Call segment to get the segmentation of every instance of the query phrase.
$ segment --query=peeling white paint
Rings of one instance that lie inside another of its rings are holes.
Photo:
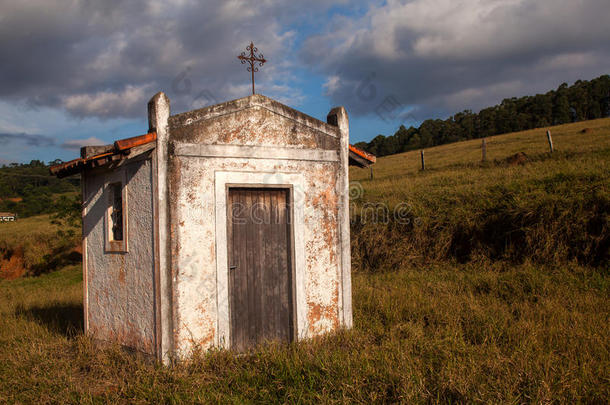
[[[172,356],[186,357],[193,348],[229,347],[230,329],[227,274],[226,207],[226,186],[232,184],[259,186],[274,185],[290,188],[292,195],[292,218],[294,274],[293,281],[296,339],[304,339],[352,325],[347,178],[348,152],[348,121],[344,108],[333,109],[329,115],[330,125],[291,109],[263,96],[257,95],[211,107],[170,117],[168,98],[160,92],[149,103],[149,129],[157,131],[157,145],[148,159],[125,164],[114,170],[125,170],[129,181],[129,253],[111,255],[103,250],[103,197],[104,171],[95,171],[86,175],[87,200],[84,211],[86,258],[85,267],[89,331],[106,340],[115,340],[156,355],[166,363]],[[126,284],[116,283],[124,270]]]

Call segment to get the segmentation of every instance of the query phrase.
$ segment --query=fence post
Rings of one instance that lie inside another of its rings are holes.
[[[370,169],[370,179],[373,180],[374,178],[373,167],[371,164]]]
[[[485,162],[486,160],[486,139],[484,138],[483,137],[481,146],[482,154],[482,162]]]
[[[421,155],[421,169],[422,171],[425,170],[425,164],[424,151],[423,149],[420,151]]]
[[[549,146],[550,152],[552,154],[554,150],[553,145],[552,137],[551,135],[551,131],[549,130],[547,130],[547,138]]]

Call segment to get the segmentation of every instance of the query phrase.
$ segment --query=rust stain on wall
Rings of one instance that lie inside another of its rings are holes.
[[[119,278],[118,278],[120,283],[124,284],[125,282],[125,270],[123,266],[121,266],[119,270]]]
[[[338,329],[340,322],[339,323],[338,304],[338,285],[336,285],[334,289],[333,296],[331,302],[326,304],[311,302],[308,303],[308,318],[310,331],[312,335],[316,335],[325,332]]]
[[[309,127],[294,120],[278,120],[275,113],[259,106],[254,105],[243,110],[237,111],[233,114],[210,117],[202,121],[198,120],[197,111],[181,114],[181,123],[173,122],[172,129],[172,138],[177,141],[188,143],[223,144],[258,145],[273,145],[294,146],[302,148],[336,149],[338,145],[338,138],[327,135],[314,128]],[[190,114],[190,118],[183,118]]]
[[[118,269],[119,267],[118,274],[118,279],[121,284],[125,284],[125,271],[126,273],[125,266],[125,259],[123,255],[120,255],[118,259]]]
[[[338,280],[333,281],[331,286],[321,284],[315,279],[311,279],[309,286],[311,293],[308,299],[308,318],[311,331],[315,334],[326,329],[320,326],[320,322],[330,322],[333,329],[339,326],[340,321],[338,315],[339,284]],[[330,286],[330,298],[326,299],[321,296],[320,292]],[[333,269],[327,269],[327,271],[333,272]]]
[[[88,244],[90,313],[90,330],[106,340],[116,340],[144,351],[151,351],[159,330],[153,309],[160,302],[162,350],[175,350],[178,355],[188,355],[193,348],[210,348],[230,335],[228,299],[230,286],[219,259],[226,262],[225,240],[220,240],[218,235],[224,235],[226,203],[222,193],[229,184],[293,188],[295,218],[300,220],[293,223],[294,297],[298,337],[306,338],[337,329],[344,320],[339,303],[343,289],[341,272],[340,191],[337,186],[342,183],[344,157],[340,152],[340,137],[345,144],[346,131],[298,112],[262,96],[256,96],[169,117],[169,132],[156,144],[167,146],[167,161],[157,161],[159,173],[167,174],[168,196],[157,195],[155,190],[147,195],[157,173],[150,171],[130,185],[135,194],[129,194],[129,232],[135,235],[129,242],[129,253],[124,255],[89,254],[98,245],[103,246],[102,212],[95,212],[84,221]],[[152,210],[141,213],[142,200],[158,198],[160,213],[167,208],[168,225],[157,231],[169,240],[168,256],[170,276],[161,269],[162,285],[161,298],[156,302],[156,286],[147,276],[155,273],[144,268],[154,257],[153,250],[157,245],[147,231],[153,229],[154,215]],[[88,190],[103,190],[104,176],[95,175],[86,184]],[[88,197],[94,210],[104,205],[102,191]],[[236,151],[235,146],[255,146],[241,149],[244,155],[218,157],[224,151]],[[261,151],[270,151],[275,145],[287,149],[281,155],[271,151],[269,157],[262,156]],[[201,148],[197,145],[219,145],[213,148]],[[206,156],[207,150],[221,151]],[[257,151],[247,159],[248,151]],[[169,324],[172,330],[162,329]],[[141,256],[146,264],[140,265]]]

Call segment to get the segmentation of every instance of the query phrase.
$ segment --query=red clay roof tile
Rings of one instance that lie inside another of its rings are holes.
[[[49,167],[50,173],[59,177],[63,177],[78,173],[89,164],[93,166],[101,165],[113,160],[114,157],[123,154],[130,149],[134,147],[144,145],[149,143],[155,141],[157,136],[155,132],[151,132],[143,135],[119,140],[114,143],[114,151],[104,153],[85,158],[79,158],[63,163]]]

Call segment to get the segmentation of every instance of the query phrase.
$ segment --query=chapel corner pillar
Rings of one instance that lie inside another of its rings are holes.
[[[155,284],[157,285],[155,317],[156,321],[155,329],[157,358],[167,364],[173,356],[173,301],[170,253],[170,217],[168,175],[169,157],[168,150],[169,132],[170,100],[162,91],[152,97],[148,104],[148,116],[149,132],[156,132],[157,138],[154,159],[154,172],[153,176],[155,233]]]
[[[331,108],[327,116],[327,123],[334,126],[338,127],[340,139],[339,146],[340,167],[338,175],[339,209],[339,220],[341,259],[341,309],[340,307],[342,321],[344,327],[349,329],[353,326],[352,303],[351,278],[350,224],[349,200],[349,120],[347,110],[342,106]]]
[[[170,100],[164,92],[159,92],[153,96],[148,103],[148,116],[149,132],[157,131],[158,140],[162,136],[166,138],[168,133],[168,121],[170,113]]]

